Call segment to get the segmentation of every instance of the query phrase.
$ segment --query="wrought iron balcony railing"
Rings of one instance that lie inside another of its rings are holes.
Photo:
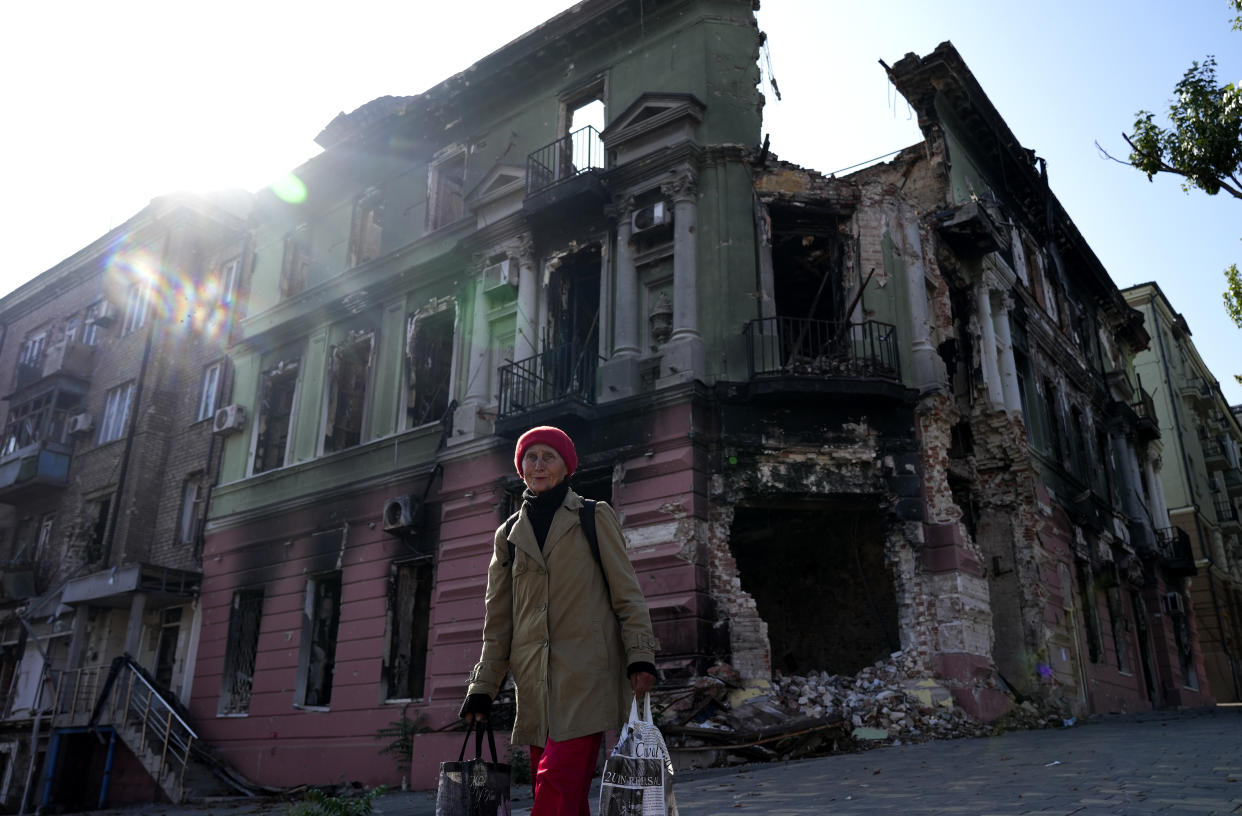
[[[837,377],[899,379],[900,374],[895,325],[872,321],[850,323],[777,316],[750,321],[746,328],[747,343],[751,376],[778,375],[832,378]]]
[[[1219,498],[1214,501],[1214,508],[1218,522],[1223,523],[1236,523],[1239,519],[1237,509],[1229,499],[1225,498]]]
[[[531,196],[547,188],[591,170],[600,170],[604,168],[604,146],[599,133],[594,127],[586,126],[535,151],[528,156],[526,196]]]
[[[1156,530],[1157,545],[1164,560],[1167,569],[1176,574],[1195,574],[1195,562],[1191,544],[1188,534],[1179,527],[1170,527]]]
[[[568,344],[546,350],[532,357],[500,367],[498,420],[506,418],[558,403],[573,402],[583,405],[594,405],[596,372],[598,360],[594,351],[580,344]]]

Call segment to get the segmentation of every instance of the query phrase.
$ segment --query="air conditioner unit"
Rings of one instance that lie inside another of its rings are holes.
[[[239,432],[244,428],[245,420],[245,410],[243,406],[236,404],[231,404],[218,409],[214,415],[212,429],[213,433],[224,435]]]
[[[94,324],[101,327],[107,327],[112,325],[118,319],[117,308],[108,300],[99,301],[98,309],[92,319]]]
[[[631,214],[631,223],[632,233],[636,234],[671,223],[672,215],[666,203],[661,201],[636,210]]]
[[[70,417],[67,424],[67,431],[70,435],[91,433],[93,427],[93,415],[89,413],[80,413]]]
[[[492,292],[506,287],[517,288],[518,284],[518,276],[516,268],[511,259],[507,258],[484,268],[483,273],[484,281],[483,286],[485,292]]]
[[[385,503],[383,511],[383,528],[386,532],[396,535],[414,532],[419,520],[418,517],[421,510],[421,500],[409,494],[388,499]]]
[[[1166,606],[1169,613],[1175,615],[1185,615],[1185,609],[1184,601],[1180,593],[1171,592],[1166,595]]]

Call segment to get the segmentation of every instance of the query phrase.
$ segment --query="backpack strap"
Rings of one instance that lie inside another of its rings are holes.
[[[584,499],[579,510],[580,524],[589,544],[593,558],[600,567],[606,588],[610,589],[607,578],[603,573],[596,524],[596,500]],[[519,519],[520,511],[512,514],[504,524],[504,531],[506,540]],[[514,563],[516,552],[515,544],[511,541],[507,541],[508,547],[508,560],[503,566],[510,567]]]
[[[515,544],[507,539],[519,519],[520,511],[516,511],[508,518],[504,524],[504,531],[507,542],[508,550],[508,561],[502,566],[509,567],[514,563],[515,557]]]

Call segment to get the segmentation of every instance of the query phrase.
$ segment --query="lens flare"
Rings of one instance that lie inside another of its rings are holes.
[[[292,204],[299,204],[305,201],[307,197],[307,190],[305,185],[299,177],[292,173],[288,173],[273,182],[270,186],[273,193],[284,202]]]
[[[231,293],[225,293],[221,268],[201,270],[161,264],[149,249],[121,246],[109,257],[108,278],[113,300],[128,312],[133,309],[147,309],[146,318],[139,325],[155,319],[171,330],[197,334],[201,340],[210,342],[221,339],[227,331],[232,305]]]

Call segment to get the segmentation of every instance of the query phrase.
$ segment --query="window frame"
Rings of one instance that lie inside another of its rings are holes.
[[[466,216],[465,206],[466,186],[469,171],[468,152],[464,145],[456,144],[445,148],[434,158],[428,166],[426,232],[432,232],[461,220]],[[460,160],[460,189],[455,191],[450,188],[447,167]]]
[[[101,418],[99,433],[97,437],[97,444],[106,444],[123,438],[132,412],[135,389],[135,384],[133,380],[110,389],[107,393],[104,411]]]
[[[132,284],[127,292],[125,310],[122,325],[121,337],[127,336],[142,329],[147,323],[151,306],[151,293],[152,287],[150,283],[145,281]]]
[[[204,367],[200,385],[198,408],[196,415],[196,422],[212,419],[220,406],[219,401],[220,387],[223,377],[223,360],[217,360]]]
[[[225,717],[248,717],[250,703],[253,696],[253,684],[258,663],[258,645],[262,629],[265,588],[261,586],[236,589],[232,595],[226,640],[226,649],[222,670],[221,685],[216,716]],[[238,661],[253,656],[253,662],[249,664],[248,684],[243,690],[236,685],[230,685],[229,678],[235,677],[244,666],[238,665]],[[249,624],[242,617],[246,614],[252,614]],[[244,636],[246,644],[240,642]]]
[[[329,710],[335,683],[336,656],[339,637],[344,582],[342,570],[337,569],[308,576],[306,582],[298,666],[298,677],[294,703],[296,707],[317,710]],[[329,598],[331,586],[335,589],[334,608],[326,620],[320,613],[322,603]],[[318,693],[312,698],[312,676],[318,664],[324,666]],[[316,655],[314,650],[317,643],[327,644],[322,649],[322,655]]]

